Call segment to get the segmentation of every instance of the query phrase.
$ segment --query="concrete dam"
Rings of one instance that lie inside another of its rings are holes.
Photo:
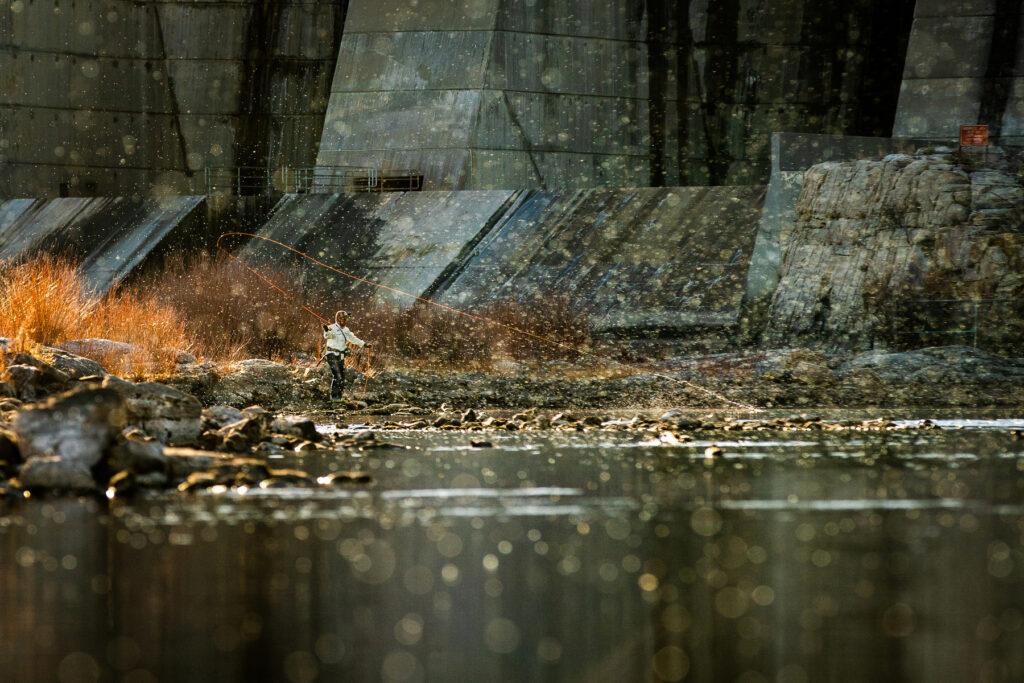
[[[601,4],[582,0],[351,0],[217,1],[3,0],[0,11],[0,255],[11,258],[59,247],[82,261],[87,279],[102,291],[173,249],[206,249],[218,233],[242,225],[316,254],[360,276],[456,306],[478,307],[503,298],[534,304],[556,290],[589,314],[595,330],[735,337],[744,325],[780,344],[808,337],[830,292],[806,285],[802,304],[778,288],[840,273],[816,273],[829,259],[796,259],[792,237],[822,218],[800,204],[806,173],[823,165],[954,150],[960,124],[987,124],[996,164],[1014,164],[1024,141],[1024,10],[1018,1],[837,0],[617,0]],[[301,286],[341,298],[364,295],[355,284],[299,265]],[[1012,248],[993,288],[1001,298],[1018,296],[1017,258]],[[1019,199],[1011,171],[995,180],[979,177],[967,187],[998,187],[1012,207]],[[269,266],[288,260],[262,242],[240,247],[244,257]],[[1019,213],[1009,212],[998,229],[1001,236],[1020,233]],[[983,190],[968,216],[984,216],[994,200]],[[411,304],[379,290],[372,295],[403,307]],[[965,237],[964,249],[989,247]],[[945,275],[965,277],[966,265]]]

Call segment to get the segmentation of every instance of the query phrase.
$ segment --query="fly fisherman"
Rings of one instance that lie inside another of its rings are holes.
[[[361,348],[370,346],[356,336],[347,326],[347,313],[340,309],[335,316],[335,322],[330,325],[323,325],[323,336],[326,342],[325,358],[332,375],[332,380],[330,388],[330,401],[335,402],[341,402],[345,384],[345,360],[351,347]]]

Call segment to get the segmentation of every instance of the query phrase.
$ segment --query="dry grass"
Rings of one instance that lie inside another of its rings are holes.
[[[128,354],[107,352],[90,354],[110,371],[131,376],[139,376],[164,372],[172,368],[178,351],[189,349],[191,342],[175,311],[149,295],[132,290],[115,290],[102,298],[92,295],[70,261],[49,256],[42,256],[32,260],[0,267],[0,333],[12,339],[12,350],[31,350],[35,346],[51,346],[78,339],[105,338],[130,344],[133,350]]]
[[[203,257],[190,262],[176,261],[137,279],[133,286],[120,288],[101,298],[91,294],[70,261],[48,256],[0,267],[0,335],[12,338],[14,350],[29,350],[38,345],[54,346],[72,340],[94,338],[125,342],[133,348],[128,354],[100,346],[84,352],[115,374],[138,377],[171,371],[178,351],[187,350],[211,361],[227,361],[245,357],[262,357],[288,361],[301,353],[318,354],[322,340],[319,320],[303,309],[296,273],[261,269],[258,275],[235,259]],[[376,365],[493,370],[506,360],[522,361],[556,359],[577,360],[590,343],[586,318],[572,311],[567,300],[556,298],[534,306],[502,302],[473,312],[474,318],[424,303],[407,310],[368,301],[350,301],[314,308],[327,319],[337,307],[351,311],[350,327],[362,338],[375,344]]]
[[[418,304],[407,311],[387,306],[349,302],[345,307],[351,314],[350,327],[365,340],[372,340],[377,348],[393,360],[438,367],[455,367],[486,370],[506,360],[523,361],[558,359],[575,360],[590,347],[587,318],[572,311],[565,299],[556,298],[539,305],[529,306],[508,302],[503,302],[471,311],[472,317],[427,304]]]
[[[319,333],[319,322],[301,308],[300,301],[283,295],[268,282],[287,292],[294,291],[295,274],[261,269],[258,275],[233,258],[201,256],[191,261],[172,260],[159,271],[140,277],[139,288],[178,312],[190,337],[195,340],[195,352],[206,358],[224,360],[251,357],[287,359],[297,352],[315,352]]]
[[[470,318],[434,305],[420,304],[407,310],[362,299],[323,303],[301,289],[302,278],[299,272],[248,265],[228,256],[214,258],[206,256],[189,261],[177,260],[139,279],[141,291],[148,292],[179,312],[198,354],[214,360],[231,360],[243,357],[262,357],[288,361],[300,353],[316,355],[321,351],[320,321],[302,307],[307,306],[328,320],[339,307],[351,312],[349,326],[358,336],[374,343],[376,360],[390,363],[487,369],[504,359],[520,360],[577,357],[576,349],[589,345],[586,318],[572,312],[566,299],[554,298],[537,307],[503,303],[472,312],[487,321]]]

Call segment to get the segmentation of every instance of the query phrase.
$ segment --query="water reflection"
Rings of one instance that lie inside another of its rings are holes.
[[[705,444],[653,445],[625,435],[569,436],[494,435],[494,449],[469,449],[467,435],[395,436],[413,449],[360,457],[320,453],[289,463],[317,474],[360,466],[374,474],[373,488],[317,494],[287,489],[142,500],[101,513],[93,502],[61,501],[27,503],[0,520],[0,668],[7,680],[319,680],[816,681],[827,680],[1024,680],[1024,445],[1002,429],[878,434],[770,434],[722,438],[723,458],[704,458]]]

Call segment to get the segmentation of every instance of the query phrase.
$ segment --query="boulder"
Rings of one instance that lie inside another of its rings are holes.
[[[13,423],[13,427],[22,457],[28,460],[35,457],[56,457],[71,463],[79,463],[87,469],[100,462],[126,423],[127,418],[124,400],[118,392],[108,388],[91,389],[85,388],[57,397],[37,406],[18,412]]]
[[[202,412],[202,419],[204,427],[209,428],[218,429],[242,419],[243,415],[241,410],[230,406],[217,405],[205,408]]]
[[[175,357],[175,363],[178,365],[190,365],[198,363],[198,359],[191,353],[184,351],[177,351]]]
[[[81,356],[89,356],[114,357],[127,355],[136,350],[135,346],[124,342],[95,338],[68,341],[61,344],[61,348],[71,353]]]
[[[836,382],[836,375],[829,366],[827,358],[822,354],[811,350],[798,348],[798,349],[775,350],[767,352],[765,358],[756,365],[756,374],[761,379],[771,381],[783,381],[812,386],[830,385]]]
[[[274,433],[295,436],[310,441],[321,441],[320,435],[317,431],[315,423],[311,419],[295,416],[283,416],[276,419],[271,423],[270,430]]]
[[[23,488],[33,491],[60,491],[81,492],[95,490],[96,486],[90,468],[82,462],[51,456],[38,456],[30,458],[22,467],[19,476],[19,480]]]
[[[115,471],[126,471],[136,474],[147,474],[153,472],[165,472],[168,465],[168,460],[164,453],[164,447],[160,442],[135,430],[126,430],[118,444],[114,446],[108,459],[108,467]]]
[[[129,423],[136,426],[163,443],[171,445],[185,445],[194,443],[201,433],[202,404],[195,397],[167,385],[153,382],[133,383],[111,376],[104,379],[103,386],[113,389],[123,397],[127,410]]]
[[[213,398],[219,403],[238,406],[259,403],[273,403],[279,401],[282,396],[289,396],[294,390],[296,384],[301,382],[295,378],[289,366],[263,359],[249,359],[233,363],[213,389]]]
[[[90,376],[104,376],[108,373],[102,365],[94,360],[80,356],[59,348],[43,347],[38,353],[54,368],[62,372],[72,379],[79,379]]]
[[[5,375],[5,379],[13,387],[15,396],[24,401],[32,401],[41,399],[58,392],[66,390],[71,382],[71,377],[46,362],[25,353],[18,353],[8,359],[8,365]]]

